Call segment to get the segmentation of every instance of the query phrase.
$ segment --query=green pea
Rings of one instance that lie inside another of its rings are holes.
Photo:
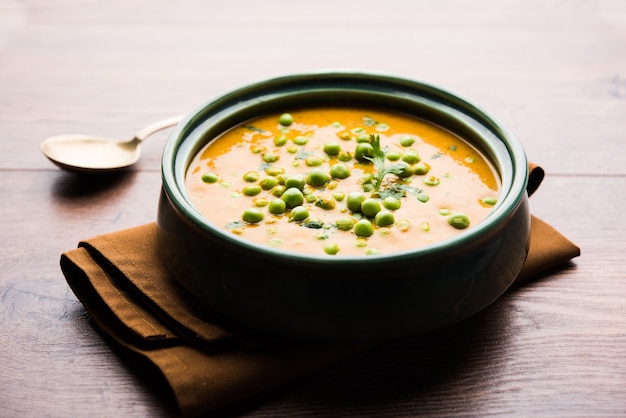
[[[268,152],[262,156],[263,161],[267,163],[272,163],[277,161],[280,159],[280,155],[279,154],[275,154],[272,152]]]
[[[370,137],[369,135],[365,133],[360,133],[356,138],[356,142],[359,143],[369,143],[370,141]]]
[[[354,228],[354,233],[359,237],[370,237],[374,232],[374,228],[372,224],[369,220],[365,219],[362,219],[355,223]]]
[[[278,198],[277,198],[268,203],[268,211],[272,214],[283,214],[286,210],[286,204],[282,199]]]
[[[399,142],[401,146],[406,147],[408,147],[414,144],[415,140],[413,137],[409,136],[404,136],[406,137],[401,138]]]
[[[276,186],[278,183],[277,177],[273,177],[269,176],[270,177],[265,177],[261,179],[259,183],[260,187],[264,190],[269,190]]]
[[[486,205],[491,206],[495,205],[497,203],[498,199],[493,197],[490,197],[482,199],[482,203]]]
[[[369,143],[359,143],[356,148],[354,154],[355,159],[363,164],[370,161],[366,158],[372,158],[373,154],[373,146]]]
[[[273,176],[277,176],[283,174],[284,174],[285,170],[284,168],[280,167],[267,166],[264,170],[267,175]]]
[[[380,251],[378,249],[374,248],[368,248],[365,254],[368,255],[376,255],[380,254]]]
[[[400,178],[405,178],[409,177],[413,174],[413,170],[411,166],[407,163],[403,161],[396,163],[401,169],[400,173],[398,174]]]
[[[316,166],[320,166],[324,163],[323,159],[317,156],[310,156],[305,159],[305,161],[306,165],[312,167]]]
[[[300,135],[298,136],[296,136],[293,140],[294,144],[299,145],[304,145],[308,143],[308,139],[306,136]]]
[[[345,193],[343,192],[334,192],[333,194],[332,192],[332,197],[337,201],[343,201],[345,198]]]
[[[217,182],[219,178],[217,174],[211,173],[204,173],[201,178],[203,182],[208,183],[213,183]]]
[[[259,194],[262,190],[261,186],[257,185],[250,185],[252,186],[247,186],[243,188],[242,193],[247,196],[255,196]]]
[[[342,163],[338,163],[331,166],[330,170],[330,174],[332,178],[343,179],[349,177],[351,173],[348,167]]]
[[[438,214],[444,216],[450,215],[451,211],[450,210],[446,208],[443,208],[438,210]]]
[[[388,151],[386,154],[386,158],[390,161],[399,161],[402,156],[403,155],[399,152],[395,151]]]
[[[271,194],[275,196],[276,197],[281,197],[284,193],[286,191],[286,187],[283,185],[277,185],[271,190]]]
[[[243,180],[247,182],[255,182],[259,180],[260,176],[261,175],[257,172],[255,171],[251,171],[246,173],[245,173],[243,177]]]
[[[265,198],[258,198],[253,200],[255,206],[258,207],[264,207],[268,205],[269,203],[267,199]]]
[[[278,121],[280,125],[284,126],[288,126],[292,125],[294,121],[294,117],[289,113],[284,113],[281,115],[280,116]]]
[[[421,162],[416,163],[413,168],[413,173],[416,175],[423,175],[427,174],[430,170],[430,165],[426,164],[428,163]]]
[[[330,255],[336,255],[340,250],[338,244],[334,243],[327,243],[324,247],[325,254],[326,253]]]
[[[294,187],[302,191],[306,182],[304,175],[299,174],[295,174],[297,175],[290,176],[285,179],[284,184],[286,188],[290,188]]]
[[[351,230],[354,225],[356,221],[350,218],[343,218],[335,221],[334,225],[340,230],[344,231],[348,231]]]
[[[287,152],[294,154],[298,152],[298,147],[294,145],[291,145],[287,147]]]
[[[431,186],[436,186],[440,184],[440,179],[434,176],[431,176],[426,179],[423,180],[424,184]]]
[[[401,207],[401,203],[400,200],[392,196],[388,196],[382,200],[382,204],[386,209],[393,210],[397,210]]]
[[[418,163],[421,159],[419,155],[416,152],[412,151],[408,151],[402,156],[402,160],[407,163],[410,164],[414,164]]]
[[[263,220],[264,219],[264,215],[262,211],[260,209],[256,208],[249,208],[244,211],[242,215],[242,219],[246,222],[251,223],[257,223]]]
[[[305,197],[305,201],[308,203],[313,203],[317,201],[318,199],[316,195],[312,194],[306,194]]]
[[[348,194],[346,201],[346,205],[349,210],[356,213],[361,213],[361,206],[363,202],[364,202],[366,198],[364,194],[359,192],[352,192]]]
[[[447,221],[452,226],[457,229],[463,229],[467,228],[470,224],[470,218],[463,214],[456,214],[451,216],[450,216]]]
[[[281,198],[286,204],[286,208],[293,208],[300,205],[304,202],[304,197],[302,191],[295,187],[291,187],[286,189],[284,193],[282,194]]]
[[[330,181],[331,177],[328,173],[323,170],[319,169],[312,169],[307,176],[306,183],[312,186],[322,186]]]
[[[290,215],[290,221],[302,221],[309,217],[309,213],[308,209],[303,206],[296,206],[291,210]]]
[[[335,156],[339,154],[341,150],[340,146],[338,143],[334,142],[329,142],[324,145],[323,149],[326,154],[330,156]]]
[[[376,214],[374,219],[376,225],[381,227],[393,225],[395,222],[395,218],[393,214],[389,211],[385,210],[382,210],[377,213]]]
[[[338,154],[337,159],[342,162],[347,162],[351,160],[352,160],[353,157],[351,153],[347,151],[343,151],[343,150]]]
[[[321,208],[325,210],[330,210],[334,209],[336,205],[334,200],[325,197],[321,197],[323,198],[319,198],[315,203],[315,206]]]
[[[416,196],[417,200],[423,203],[425,203],[429,201],[429,197],[427,194],[423,193],[418,193]]]
[[[371,218],[373,218],[380,210],[381,212],[381,207],[380,203],[377,199],[371,198],[366,198],[361,205],[361,212],[365,215]]]
[[[273,139],[273,143],[277,146],[283,146],[287,143],[288,139],[288,137],[283,135],[279,136],[278,136]]]

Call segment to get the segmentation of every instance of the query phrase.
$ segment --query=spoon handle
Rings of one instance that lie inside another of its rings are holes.
[[[136,133],[133,140],[138,141],[142,141],[149,136],[158,131],[175,125],[179,123],[185,115],[178,115],[159,121],[155,122],[143,128]]]

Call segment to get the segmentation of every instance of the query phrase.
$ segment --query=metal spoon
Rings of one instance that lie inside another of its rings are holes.
[[[122,142],[107,138],[76,134],[59,135],[48,138],[41,143],[41,150],[47,158],[62,169],[85,174],[96,173],[107,173],[128,167],[136,163],[139,157],[141,142],[149,136],[158,131],[178,124],[185,115],[178,115],[151,124],[138,131],[130,141]]]

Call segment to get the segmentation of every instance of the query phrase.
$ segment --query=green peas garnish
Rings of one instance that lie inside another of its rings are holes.
[[[219,178],[217,174],[211,173],[204,173],[201,178],[203,182],[208,183],[213,183],[217,182]]]
[[[407,163],[410,164],[414,164],[418,163],[421,159],[419,155],[416,152],[412,151],[408,151],[402,156],[402,160]]]
[[[348,132],[346,131],[344,131],[337,134],[340,139],[346,141],[348,141],[352,139],[352,135]]]
[[[381,212],[381,206],[378,200],[373,198],[366,198],[361,205],[361,212],[365,215],[371,218],[373,218],[380,210]]]
[[[281,197],[284,193],[286,191],[286,187],[283,185],[277,185],[271,190],[271,194],[276,197]]]
[[[360,219],[354,226],[354,233],[359,237],[370,237],[374,232],[374,228],[372,224],[369,220],[365,219]]]
[[[305,161],[306,165],[312,167],[316,166],[320,166],[323,164],[324,160],[321,158],[317,156],[310,156],[305,159]]]
[[[388,196],[382,200],[382,204],[386,209],[393,210],[398,210],[401,206],[401,201],[398,199],[392,196]]]
[[[304,196],[302,192],[298,188],[292,187],[285,190],[281,197],[281,198],[286,204],[286,208],[293,208],[300,205],[304,202]]]
[[[312,186],[322,186],[330,181],[331,177],[328,173],[323,170],[319,169],[313,169],[307,176],[306,183]]]
[[[277,146],[283,146],[287,143],[288,139],[288,137],[281,135],[282,136],[278,136],[273,139],[273,143]]]
[[[401,146],[406,147],[408,147],[414,144],[415,140],[413,137],[409,136],[404,136],[406,137],[401,138],[399,142]]]
[[[306,136],[300,135],[298,136],[297,136],[293,139],[293,143],[297,145],[304,145],[308,143],[308,139]]]
[[[359,143],[356,148],[354,154],[354,156],[358,162],[364,163],[371,162],[366,158],[372,158],[373,154],[373,146],[369,143]]]
[[[272,153],[273,152],[268,152],[262,156],[263,161],[267,163],[272,163],[277,161],[280,159],[280,155]]]
[[[286,210],[286,204],[282,199],[278,198],[277,198],[268,203],[268,211],[272,214],[278,215],[279,214],[283,214]]]
[[[438,214],[444,216],[450,215],[451,211],[450,210],[446,208],[443,208],[438,210]]]
[[[343,151],[343,150],[338,154],[337,159],[342,162],[346,162],[351,161],[353,157],[351,153],[347,151]]]
[[[334,192],[333,194],[332,192],[332,197],[337,201],[339,202],[344,200],[345,198],[345,193],[343,192]]]
[[[463,229],[467,228],[470,224],[470,218],[463,214],[456,214],[451,216],[450,216],[447,221],[452,226],[457,229]]]
[[[251,171],[246,173],[245,173],[243,177],[243,180],[247,182],[255,182],[259,180],[260,176],[261,175],[257,172],[255,171]]]
[[[426,164],[428,163],[421,162],[416,163],[413,168],[413,173],[416,175],[423,175],[427,174],[430,170],[430,165]]]
[[[342,163],[338,163],[331,166],[330,170],[330,174],[332,178],[343,179],[349,177],[351,173],[348,167]]]
[[[336,255],[340,250],[339,246],[335,243],[327,243],[324,247],[325,254],[326,253],[330,255]]]
[[[309,217],[309,213],[308,209],[303,206],[296,206],[291,210],[290,215],[290,221],[302,221]]]
[[[399,161],[402,156],[403,155],[399,152],[395,151],[388,151],[386,154],[386,158],[390,161]]]
[[[294,117],[289,113],[284,113],[281,115],[280,116],[278,121],[280,125],[284,126],[288,126],[292,125],[294,121]]]
[[[259,194],[262,190],[261,186],[257,185],[250,185],[252,186],[247,186],[243,188],[242,193],[247,196],[255,196]]]
[[[365,133],[360,133],[356,138],[356,142],[359,143],[369,143],[370,141],[370,137],[369,135]]]
[[[297,153],[298,151],[298,147],[294,145],[291,145],[287,147],[287,152],[293,154]]]
[[[440,179],[434,176],[431,176],[426,179],[423,180],[423,183],[430,186],[436,186],[440,184]]]
[[[335,142],[329,142],[324,145],[323,150],[327,155],[331,156],[335,156],[339,154],[341,150],[341,149],[339,144]]]
[[[482,203],[486,205],[491,206],[495,205],[497,203],[498,199],[493,197],[490,197],[482,199]]]
[[[264,215],[262,211],[260,209],[256,208],[249,208],[244,211],[242,215],[242,219],[246,222],[251,223],[257,223],[263,220],[264,219]]]
[[[395,222],[395,218],[393,214],[389,211],[385,210],[382,210],[377,213],[376,214],[374,220],[376,225],[381,227],[393,225]]]
[[[315,206],[319,207],[325,210],[330,210],[334,209],[336,205],[334,200],[325,197],[321,197],[323,198],[319,198],[315,203]]]
[[[425,203],[429,201],[429,197],[427,194],[423,193],[418,193],[416,196],[417,200],[423,203]]]
[[[335,225],[338,229],[343,231],[347,231],[351,230],[354,225],[356,221],[350,218],[342,218],[344,219],[339,219],[335,221]]]
[[[366,198],[364,194],[359,192],[352,192],[348,194],[346,201],[346,205],[349,210],[356,213],[361,213],[361,206],[363,202],[364,202]]]
[[[303,189],[306,182],[304,175],[299,174],[295,174],[297,175],[290,176],[285,179],[284,184],[286,188],[290,188],[294,187],[300,190],[302,190]]]
[[[277,167],[269,166],[264,169],[264,170],[267,175],[273,176],[277,176],[285,173],[285,169],[281,167]]]
[[[278,179],[275,177],[268,176],[270,177],[265,177],[261,179],[259,183],[260,187],[264,190],[269,190],[276,186],[278,183]]]
[[[410,177],[413,174],[413,170],[411,166],[407,163],[403,161],[396,163],[401,169],[400,173],[398,175],[399,177],[404,178]]]
[[[305,197],[305,201],[308,203],[313,203],[317,201],[318,199],[316,195],[312,194],[306,194]]]

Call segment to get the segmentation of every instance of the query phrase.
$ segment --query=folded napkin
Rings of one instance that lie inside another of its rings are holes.
[[[281,340],[261,335],[205,310],[174,280],[159,256],[156,241],[156,225],[152,223],[92,238],[79,243],[78,247],[61,255],[61,267],[69,285],[82,303],[96,326],[121,353],[141,361],[142,372],[157,376],[174,414],[184,416],[202,414],[279,385],[364,349],[363,345],[324,345]],[[517,281],[531,277],[558,266],[580,254],[579,248],[546,223],[533,216],[531,223],[531,245],[527,261]],[[528,194],[536,190],[544,175],[542,168],[531,166]]]

